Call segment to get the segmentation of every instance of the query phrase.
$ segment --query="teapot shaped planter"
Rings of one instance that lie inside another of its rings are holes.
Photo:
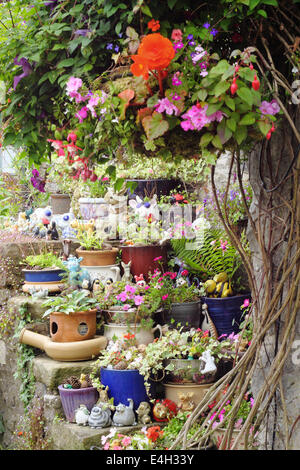
[[[104,325],[104,335],[108,340],[108,341],[115,337],[122,340],[127,333],[134,334],[138,345],[142,344],[146,345],[154,341],[154,335],[155,331],[159,331],[159,339],[162,335],[162,329],[161,325],[157,325],[151,329],[140,328],[138,324],[120,325],[122,324],[107,323],[109,324]]]

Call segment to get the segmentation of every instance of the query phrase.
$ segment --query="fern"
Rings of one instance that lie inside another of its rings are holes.
[[[188,266],[192,273],[199,275],[202,277],[209,278],[221,272],[226,272],[229,278],[232,279],[235,273],[241,264],[241,258],[236,250],[227,239],[222,230],[217,229],[205,230],[200,239],[189,240],[185,238],[179,239],[172,239],[171,242],[172,247],[176,256]],[[220,240],[227,241],[226,250],[222,250]]]

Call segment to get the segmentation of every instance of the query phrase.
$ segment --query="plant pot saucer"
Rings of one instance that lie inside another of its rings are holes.
[[[64,283],[63,281],[57,282],[45,282],[41,283],[31,282],[27,282],[25,281],[22,287],[23,292],[26,293],[30,293],[30,290],[34,287],[35,287],[37,291],[42,290],[48,290],[49,293],[56,293],[61,292],[62,288],[63,290]]]

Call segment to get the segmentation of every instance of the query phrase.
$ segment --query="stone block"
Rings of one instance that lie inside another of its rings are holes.
[[[43,302],[45,302],[45,299],[40,299],[29,296],[24,295],[20,295],[12,298],[7,301],[7,308],[13,310],[11,311],[17,312],[23,304],[26,304],[31,317],[33,319],[41,320],[44,312],[46,311],[47,307],[42,307]]]
[[[44,355],[33,358],[33,373],[37,381],[42,383],[46,385],[48,389],[53,391],[56,390],[57,392],[57,387],[67,378],[73,375],[75,375],[79,377],[81,373],[90,374],[96,361],[91,361],[65,362],[56,361]]]

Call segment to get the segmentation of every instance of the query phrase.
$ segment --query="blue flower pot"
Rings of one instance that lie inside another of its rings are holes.
[[[62,276],[65,272],[65,271],[61,269],[41,270],[29,270],[23,269],[23,272],[25,277],[25,281],[28,282],[42,283],[45,282],[61,282],[62,280]]]
[[[134,403],[134,409],[136,410],[141,402],[145,401],[149,402],[149,400],[144,383],[144,377],[140,374],[138,370],[118,370],[103,368],[101,368],[100,375],[101,384],[109,387],[108,394],[109,398],[114,398],[114,404],[117,405],[121,403],[127,406],[129,405],[128,399],[131,398]]]
[[[243,311],[242,311],[241,307],[243,304],[245,299],[249,299],[251,302],[251,297],[249,293],[244,295],[239,295],[231,297],[222,298],[218,298],[202,297],[201,299],[202,303],[206,303],[208,307],[208,313],[216,328],[219,336],[223,334],[230,335],[233,331],[236,335],[239,331],[239,326],[242,320]]]

